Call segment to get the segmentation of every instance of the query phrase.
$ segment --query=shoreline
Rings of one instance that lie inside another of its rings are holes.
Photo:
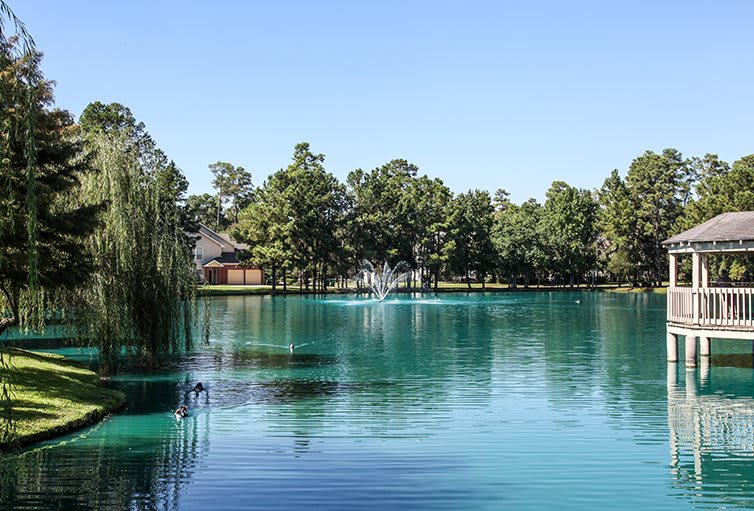
[[[116,411],[122,409],[126,403],[125,395],[121,392],[105,387],[98,375],[76,362],[59,355],[14,348],[9,348],[4,355],[11,354],[13,394],[13,415],[17,435],[12,441],[0,444],[0,451],[8,451],[65,435],[97,423]]]
[[[422,293],[431,294],[460,293],[487,293],[536,292],[591,292],[595,291],[623,293],[656,293],[663,294],[667,293],[667,287],[637,287],[610,285],[600,285],[595,288],[591,288],[587,286],[578,287],[548,286],[537,286],[511,288],[506,286],[493,285],[483,288],[479,286],[468,288],[461,285],[439,287],[438,289],[402,288],[391,291],[400,294]],[[309,291],[289,288],[285,291],[279,288],[273,294],[271,286],[257,286],[205,285],[198,288],[199,295],[208,297],[219,296],[269,296],[302,295],[363,295],[370,292],[366,290],[358,291],[354,288],[329,288],[325,291]]]

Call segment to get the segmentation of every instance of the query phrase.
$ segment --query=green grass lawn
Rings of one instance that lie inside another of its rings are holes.
[[[663,294],[667,294],[667,283],[663,283],[663,287],[635,287],[633,288],[628,285],[625,285],[619,288],[613,288],[608,290],[609,292],[624,293],[648,293]]]
[[[260,295],[269,294],[273,287],[266,285],[258,285],[254,286],[250,285],[198,285],[198,290],[201,295],[210,296],[233,295]]]
[[[59,355],[36,353],[12,348],[9,352],[12,368],[13,398],[13,419],[15,423],[18,444],[24,445],[63,434],[83,426],[90,424],[123,405],[125,401],[124,394],[102,386],[98,375]]]
[[[197,287],[200,294],[207,296],[242,295],[262,295],[271,294],[272,287],[268,285],[202,285]],[[438,291],[467,291],[470,287],[465,283],[439,281],[438,286]],[[472,283],[471,290],[478,291],[502,291],[511,290],[507,284],[489,283],[483,288],[481,283]],[[555,289],[560,290],[590,290],[587,285],[583,284],[579,287],[552,287],[545,284],[538,288],[536,283],[531,283],[529,288],[525,288],[520,284],[517,290]],[[349,293],[355,289],[355,282],[349,282],[347,288],[341,288],[333,286],[328,287],[328,293]],[[280,284],[277,288],[277,294],[296,294],[300,293],[298,285],[289,285],[285,293]],[[597,289],[616,290],[614,283],[607,285],[598,285]],[[616,289],[620,291],[629,291],[628,285],[626,287]],[[665,292],[661,289],[653,292]],[[399,288],[403,289],[403,283]],[[633,291],[638,292],[639,288]]]
[[[206,296],[241,295],[262,295],[271,294],[273,286],[267,285],[198,285],[199,294]],[[286,291],[284,291],[282,285],[278,285],[276,292],[279,294],[299,294],[299,289],[298,285],[289,285]],[[348,289],[338,288],[334,286],[328,287],[328,293],[347,293],[355,287],[352,283]]]

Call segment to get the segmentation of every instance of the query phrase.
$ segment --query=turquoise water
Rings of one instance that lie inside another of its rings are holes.
[[[713,341],[713,365],[691,372],[665,363],[665,296],[648,294],[570,293],[532,292],[390,298],[385,304],[366,299],[287,297],[227,297],[212,299],[212,341],[173,366],[155,373],[118,375],[110,384],[128,393],[129,408],[94,427],[2,459],[0,471],[0,509],[166,509],[170,510],[407,509],[493,510],[506,509],[705,509],[754,508],[754,384],[749,343]],[[171,411],[181,404],[189,406],[190,416],[176,422]],[[199,395],[185,391],[199,380],[209,389]],[[87,359],[86,353],[63,348],[65,354]],[[298,346],[292,354],[286,348],[291,339]]]

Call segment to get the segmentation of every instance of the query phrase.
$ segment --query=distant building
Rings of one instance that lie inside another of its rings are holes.
[[[215,232],[204,225],[200,224],[193,255],[198,274],[204,283],[213,284],[244,285],[259,285],[264,283],[264,277],[262,269],[257,266],[246,263],[241,263],[238,258],[238,252],[248,249],[248,245],[234,241],[228,235]]]

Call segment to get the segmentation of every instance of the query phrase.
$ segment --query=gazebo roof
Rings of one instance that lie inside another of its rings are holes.
[[[744,241],[754,241],[754,211],[749,212],[741,212],[723,213],[703,223],[663,241],[663,245],[667,245],[679,243],[698,243]]]

